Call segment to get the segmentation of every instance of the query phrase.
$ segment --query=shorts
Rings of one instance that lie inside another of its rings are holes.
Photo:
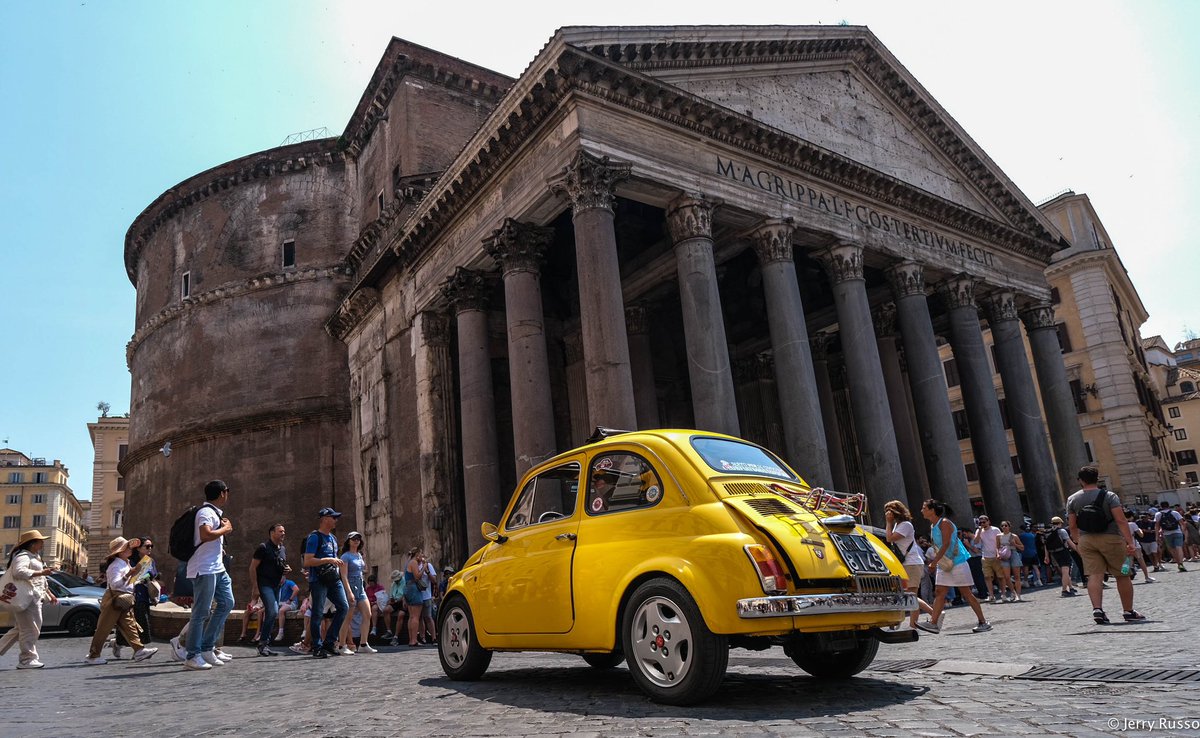
[[[965,561],[956,565],[953,569],[948,572],[937,567],[935,582],[937,586],[956,587],[968,587],[973,586],[974,581],[968,561]]]
[[[1073,561],[1070,551],[1065,548],[1051,552],[1051,558],[1056,565],[1060,567],[1069,567],[1072,565]]]
[[[905,564],[904,568],[907,573],[907,578],[906,589],[914,589],[919,586],[923,578],[925,571],[925,567],[919,564]]]
[[[1029,567],[1035,567],[1038,563],[1038,559],[1036,554],[1030,555],[1024,555],[1023,553],[1021,560],[1022,566]]]
[[[404,599],[407,604],[414,606],[423,604],[421,589],[414,583],[409,583],[404,592]]]
[[[355,603],[360,602],[367,601],[367,596],[365,592],[363,579],[361,578],[349,578],[348,580]]]
[[[1012,556],[1008,559],[998,559],[1002,568],[1007,571],[1018,570],[1022,567],[1021,558],[1018,556]]]
[[[1084,573],[1088,576],[1100,576],[1107,572],[1113,576],[1130,576],[1120,574],[1127,555],[1125,541],[1120,535],[1083,533],[1080,538],[1078,549],[1084,565]]]
[[[1163,537],[1164,545],[1168,548],[1182,547],[1184,538],[1183,532],[1177,529],[1176,531],[1164,532]]]
[[[1006,567],[1000,559],[996,558],[985,558],[982,559],[982,569],[985,580],[989,579],[994,576],[1002,578],[1006,576]]]
[[[1158,552],[1158,545],[1156,541],[1148,541],[1142,540],[1139,544],[1145,554],[1150,555]]]

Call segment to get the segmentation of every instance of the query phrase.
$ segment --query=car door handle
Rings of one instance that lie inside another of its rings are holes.
[[[571,532],[566,532],[557,535],[556,538],[558,540],[576,540],[577,538],[576,534]]]

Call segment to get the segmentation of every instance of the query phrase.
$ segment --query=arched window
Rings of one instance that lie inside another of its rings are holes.
[[[1195,392],[1195,384],[1190,381],[1184,381],[1180,383],[1180,388],[1181,392],[1186,393],[1190,393]]]

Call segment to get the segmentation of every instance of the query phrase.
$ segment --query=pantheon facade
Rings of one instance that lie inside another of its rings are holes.
[[[351,506],[372,562],[385,572],[414,544],[453,565],[480,541],[479,523],[496,521],[519,475],[546,458],[583,442],[594,428],[692,427],[742,436],[775,449],[812,484],[865,493],[876,523],[888,499],[944,498],[966,517],[972,510],[938,349],[948,341],[956,361],[984,505],[997,519],[1054,516],[1086,457],[1042,272],[1065,242],[1060,233],[869,30],[861,27],[679,27],[560,28],[516,80],[394,38],[341,137],[275,149],[216,167],[163,194],[130,228],[125,261],[138,291],[138,325],[129,353],[133,384],[131,454],[125,461],[130,526],[159,527],[206,477],[228,468],[255,530],[280,515],[302,532],[316,503]],[[1019,496],[998,399],[1004,398],[1022,467],[1024,504]],[[172,437],[182,459],[155,453]],[[982,336],[984,320],[995,338],[990,360]]]

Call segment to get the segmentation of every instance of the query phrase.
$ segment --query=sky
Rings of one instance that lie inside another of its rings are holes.
[[[162,192],[198,172],[238,157],[280,145],[290,134],[321,128],[341,133],[392,35],[517,77],[559,26],[711,24],[866,25],[1035,204],[1067,189],[1088,194],[1151,315],[1141,335],[1162,335],[1172,346],[1200,328],[1200,249],[1195,249],[1200,193],[1200,100],[1195,83],[1200,77],[1200,2],[1189,0],[959,2],[862,0],[738,3],[697,0],[610,0],[604,3],[484,2],[421,3],[336,0],[210,0],[199,2],[0,0],[0,133],[6,143],[0,153],[0,313],[6,325],[5,357],[0,362],[0,446],[65,462],[78,497],[90,499],[92,449],[86,426],[103,400],[120,416],[131,406],[125,347],[134,329],[134,291],[123,267],[124,236],[133,219]]]

